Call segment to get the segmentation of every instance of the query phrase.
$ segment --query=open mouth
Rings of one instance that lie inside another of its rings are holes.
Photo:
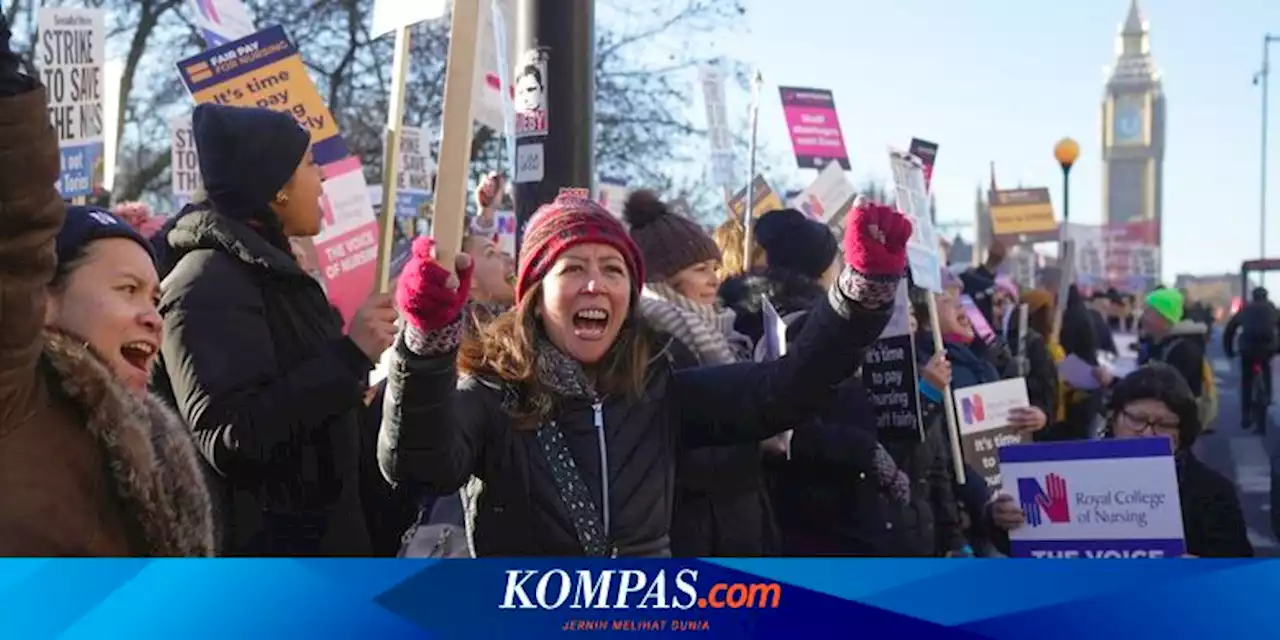
[[[157,348],[154,344],[143,341],[135,341],[126,344],[121,347],[120,352],[124,360],[141,371],[149,373],[150,366],[157,352]]]
[[[609,321],[609,312],[602,308],[590,308],[577,311],[573,318],[574,335],[580,339],[589,340],[596,340],[602,338]]]

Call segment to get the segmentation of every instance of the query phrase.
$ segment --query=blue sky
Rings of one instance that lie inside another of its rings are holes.
[[[974,187],[987,181],[992,160],[1001,186],[1049,186],[1061,216],[1061,173],[1052,155],[1053,143],[1066,134],[1080,141],[1083,153],[1072,172],[1072,222],[1098,223],[1102,217],[1101,105],[1105,68],[1114,61],[1118,30],[1127,13],[1130,0],[1057,1],[1026,0],[746,0],[750,33],[725,53],[761,68],[765,77],[759,134],[778,152],[790,149],[776,87],[781,84],[832,88],[852,161],[851,178],[857,184],[870,177],[888,180],[886,146],[905,147],[913,135],[941,144],[933,181],[942,220],[973,220]],[[1258,257],[1260,92],[1250,81],[1261,65],[1263,33],[1268,29],[1280,34],[1280,2],[1269,0],[1143,0],[1140,5],[1151,28],[1151,50],[1164,78],[1169,124],[1165,168],[1164,278],[1177,274],[1238,272],[1240,260]],[[1272,52],[1272,148],[1280,144],[1280,45]],[[1280,155],[1271,154],[1271,212],[1280,212]],[[1280,256],[1280,215],[1271,215],[1267,235],[1270,256]]]

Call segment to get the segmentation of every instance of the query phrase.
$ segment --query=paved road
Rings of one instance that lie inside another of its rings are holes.
[[[1280,546],[1272,533],[1270,497],[1270,461],[1262,437],[1253,432],[1245,431],[1240,428],[1239,379],[1239,363],[1227,360],[1221,348],[1221,331],[1216,331],[1208,356],[1214,371],[1220,398],[1220,413],[1216,422],[1217,432],[1200,438],[1195,447],[1196,453],[1208,464],[1235,482],[1241,500],[1250,539],[1260,556],[1280,557]],[[1280,401],[1273,402],[1272,435],[1280,431]],[[1280,358],[1278,358],[1273,380],[1277,381],[1274,391],[1280,392]]]

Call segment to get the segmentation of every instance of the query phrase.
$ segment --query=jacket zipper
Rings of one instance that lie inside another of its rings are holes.
[[[610,511],[610,478],[605,431],[605,425],[603,411],[603,401],[597,397],[592,404],[594,426],[596,427],[601,469],[602,505],[603,526],[606,539],[610,537],[611,520]],[[612,553],[616,557],[616,547]]]

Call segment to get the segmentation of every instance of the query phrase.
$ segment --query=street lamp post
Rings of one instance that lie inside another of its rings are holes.
[[[1057,142],[1054,148],[1054,156],[1062,169],[1063,175],[1063,224],[1060,232],[1057,304],[1057,312],[1054,319],[1052,339],[1056,341],[1059,337],[1069,288],[1074,278],[1074,266],[1069,271],[1066,267],[1073,261],[1067,257],[1072,245],[1069,239],[1069,178],[1070,170],[1079,156],[1079,144],[1067,136]]]
[[[1078,158],[1080,149],[1078,143],[1068,137],[1060,140],[1054,147],[1054,155],[1062,169],[1063,175],[1063,219],[1064,233],[1069,221],[1069,173],[1074,163]]]
[[[1253,76],[1253,84],[1261,86],[1261,133],[1259,205],[1260,209],[1260,259],[1266,259],[1266,209],[1267,187],[1267,146],[1268,124],[1268,88],[1269,66],[1269,48],[1271,43],[1280,41],[1280,35],[1265,34],[1263,41],[1263,53],[1261,69]]]

